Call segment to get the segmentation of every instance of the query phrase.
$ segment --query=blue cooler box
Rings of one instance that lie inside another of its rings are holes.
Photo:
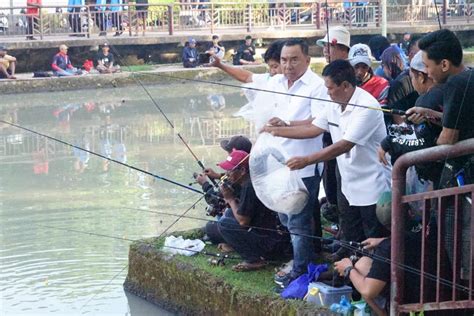
[[[330,286],[321,282],[311,282],[308,287],[308,292],[306,298],[307,301],[315,304],[319,306],[330,307],[334,303],[338,303],[341,301],[341,297],[344,296],[351,302],[352,287],[346,285],[338,288]]]

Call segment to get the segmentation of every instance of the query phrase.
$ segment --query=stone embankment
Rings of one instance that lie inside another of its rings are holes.
[[[129,270],[124,286],[125,290],[143,298],[167,310],[175,312],[180,315],[335,315],[327,310],[319,309],[312,305],[303,301],[283,300],[276,294],[271,292],[261,293],[255,290],[243,289],[234,285],[230,278],[241,278],[245,280],[247,286],[251,286],[255,283],[257,278],[249,272],[236,275],[236,272],[231,272],[228,266],[224,268],[216,267],[215,273],[205,262],[207,258],[202,258],[175,256],[163,253],[156,247],[157,241],[151,239],[131,244],[129,255]],[[271,287],[272,279],[272,271],[266,271],[267,283]],[[223,273],[222,269],[226,269],[227,273]]]

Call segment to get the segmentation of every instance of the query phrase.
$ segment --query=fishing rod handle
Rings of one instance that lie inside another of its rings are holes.
[[[391,114],[399,115],[401,116],[405,116],[406,114],[406,112],[402,110],[396,109],[391,109]]]

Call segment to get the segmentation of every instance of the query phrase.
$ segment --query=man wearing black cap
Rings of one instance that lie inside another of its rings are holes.
[[[97,64],[96,69],[101,73],[114,73],[116,72],[120,69],[118,65],[116,67],[114,64],[114,57],[110,50],[108,43],[104,43],[102,47],[102,51],[98,53],[97,58],[96,57]]]
[[[16,58],[7,54],[7,50],[5,46],[0,46],[0,79],[16,79],[15,75],[16,63],[17,62]]]

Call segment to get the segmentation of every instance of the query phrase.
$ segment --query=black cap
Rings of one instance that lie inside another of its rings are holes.
[[[247,35],[245,38],[245,40],[253,39],[252,38],[252,36],[251,35]]]
[[[220,142],[220,146],[225,150],[230,153],[233,149],[245,151],[245,152],[250,153],[252,147],[252,143],[251,142],[247,137],[240,135],[236,136],[234,136],[229,140],[223,140]]]

